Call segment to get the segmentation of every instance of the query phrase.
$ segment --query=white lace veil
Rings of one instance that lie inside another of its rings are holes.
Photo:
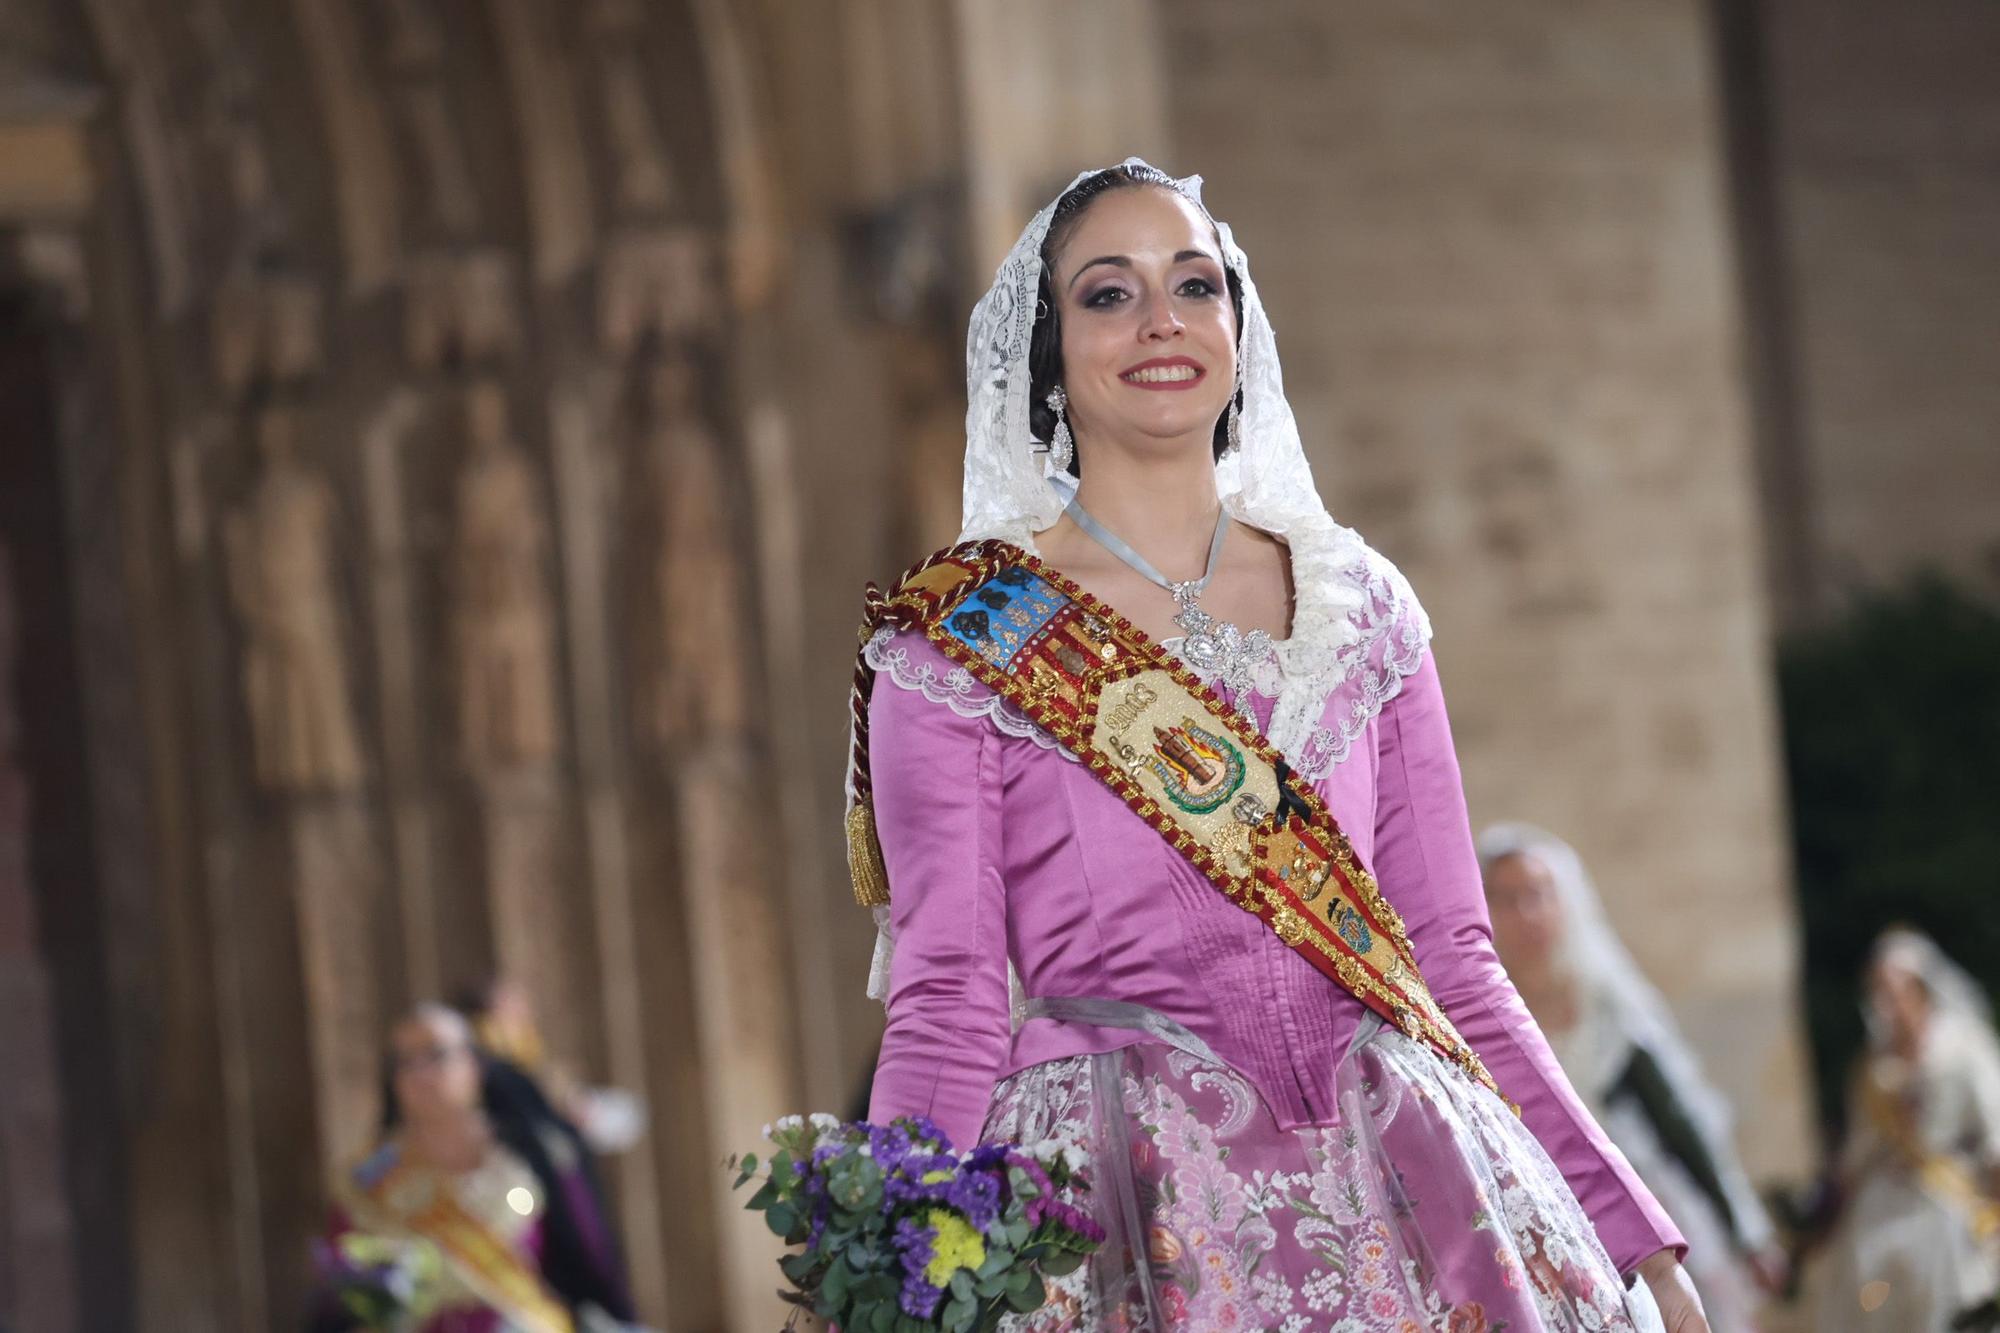
[[[1893,965],[1917,977],[1929,995],[1935,1012],[1949,1021],[1959,1022],[1989,1047],[2000,1041],[1994,1031],[1992,1006],[1985,990],[1970,972],[1951,959],[1931,937],[1908,926],[1894,926],[1881,933],[1871,952],[1871,963]],[[1888,1040],[1888,1027],[1874,1012],[1871,1004],[1863,1003],[1871,1045],[1882,1047]]]
[[[1476,846],[1483,875],[1498,861],[1513,854],[1531,857],[1547,869],[1555,885],[1564,924],[1555,962],[1561,973],[1574,981],[1581,1002],[1605,1012],[1621,1036],[1652,1053],[1680,1099],[1712,1143],[1726,1143],[1731,1119],[1728,1104],[1702,1074],[1698,1060],[1683,1038],[1663,997],[1645,976],[1608,921],[1596,889],[1578,854],[1568,843],[1533,825],[1513,822],[1493,825],[1479,835]],[[1594,1071],[1567,1071],[1579,1085],[1621,1073],[1624,1059],[1616,1059],[1618,1067]],[[1585,1088],[1593,1096],[1603,1088]]]
[[[998,537],[1033,551],[1032,535],[1054,525],[1074,491],[1074,478],[1052,469],[1030,426],[1030,347],[1047,233],[1061,197],[1101,169],[1081,173],[1031,220],[998,270],[993,285],[972,311],[967,347],[968,408],[961,541]],[[1240,447],[1217,462],[1217,492],[1234,519],[1284,538],[1292,548],[1295,582],[1331,587],[1335,570],[1364,549],[1357,535],[1333,522],[1320,499],[1283,386],[1274,333],[1245,258],[1228,225],[1210,217],[1217,230],[1225,262],[1240,283],[1242,295]],[[1294,624],[1293,637],[1327,633],[1346,643],[1353,635],[1346,616],[1360,601],[1352,598],[1299,600],[1299,615],[1324,618],[1326,625]],[[1174,188],[1204,210],[1199,175],[1175,181]],[[1134,156],[1120,165],[1156,171]]]
[[[1594,1013],[1601,1031],[1592,1051],[1579,1054],[1579,1063],[1593,1063],[1592,1071],[1564,1069],[1574,1083],[1596,1098],[1624,1071],[1634,1046],[1649,1052],[1707,1147],[1733,1218],[1736,1240],[1753,1251],[1767,1245],[1775,1235],[1772,1222],[1736,1155],[1729,1102],[1709,1082],[1660,993],[1649,982],[1606,918],[1599,895],[1577,852],[1564,841],[1535,826],[1518,822],[1492,825],[1479,835],[1476,846],[1483,876],[1498,861],[1510,855],[1530,856],[1550,871],[1565,922],[1555,964],[1576,984],[1579,1004]],[[1607,1110],[1607,1129],[1616,1120]]]
[[[1172,187],[1198,206],[1216,227],[1225,262],[1240,284],[1242,326],[1238,344],[1242,376],[1239,447],[1216,463],[1217,494],[1233,518],[1284,539],[1290,550],[1295,599],[1291,632],[1281,649],[1289,673],[1334,682],[1343,668],[1337,655],[1362,638],[1351,614],[1365,607],[1364,581],[1342,576],[1378,560],[1355,532],[1334,522],[1319,497],[1291,408],[1285,397],[1274,333],[1243,253],[1227,224],[1215,220],[1201,200],[1201,179],[1196,176],[1173,181]],[[1074,492],[1075,478],[1054,469],[1032,430],[1030,353],[1047,232],[1062,197],[1102,168],[1083,172],[1031,219],[972,312],[967,341],[967,409],[961,542],[995,537],[1034,552],[1033,535],[1054,525]],[[877,907],[878,941],[869,983],[869,995],[885,999],[893,947],[887,907]],[[1297,728],[1301,716],[1323,702],[1324,693],[1303,692],[1279,705],[1271,726],[1275,735]],[[1428,624],[1401,575],[1381,561],[1382,574],[1427,640]],[[1119,165],[1157,172],[1135,156]]]

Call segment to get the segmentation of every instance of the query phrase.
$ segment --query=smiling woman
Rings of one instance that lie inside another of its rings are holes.
[[[1091,344],[1113,358],[1112,373],[1126,384],[1202,388],[1187,420],[1211,428],[1216,458],[1228,447],[1228,420],[1222,418],[1220,385],[1228,384],[1232,406],[1240,406],[1235,344],[1241,320],[1241,283],[1222,261],[1216,230],[1203,213],[1171,189],[1171,177],[1135,169],[1100,173],[1066,194],[1044,242],[1036,308],[1050,313],[1036,321],[1030,350],[1032,426],[1037,440],[1052,441],[1062,413],[1048,401],[1058,391],[1074,405],[1076,384],[1066,366],[1065,338],[1083,353],[1078,365],[1087,365]],[[1165,312],[1188,330],[1202,329],[1204,350],[1176,349],[1177,355],[1134,361],[1129,320],[1148,317],[1144,296],[1151,286],[1165,291]],[[1096,236],[1147,241],[1153,252],[1101,253],[1088,247]],[[1105,195],[1112,217],[1091,228],[1079,246],[1070,246],[1094,202]],[[1070,264],[1061,283],[1051,282],[1057,254],[1074,248],[1092,256]],[[1136,213],[1141,221],[1138,230],[1119,226],[1122,213]],[[1072,412],[1088,421],[1094,413],[1088,400]],[[1070,462],[1066,469],[1080,476],[1080,462]],[[1177,216],[1161,216],[1162,203]]]
[[[1676,1256],[1682,1238],[1578,1101],[1496,959],[1424,613],[1400,573],[1322,508],[1284,395],[1272,333],[1240,249],[1187,182],[1135,161],[1084,176],[1031,222],[971,318],[964,544],[930,556],[889,596],[873,593],[856,690],[848,829],[858,893],[883,925],[876,980],[889,1012],[869,1117],[928,1116],[959,1142],[1066,1137],[1091,1145],[1094,1209],[1110,1240],[1046,1307],[1007,1326],[1039,1330],[1378,1327],[1477,1330],[1707,1330]]]

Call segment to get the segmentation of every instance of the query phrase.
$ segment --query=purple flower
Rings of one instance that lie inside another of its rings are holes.
[[[965,1164],[968,1168],[985,1171],[997,1170],[1003,1167],[1009,1155],[1009,1146],[1005,1144],[987,1144],[976,1148],[965,1157]]]
[[[1031,1156],[1019,1152],[1009,1151],[1006,1158],[1007,1165],[1022,1172],[1027,1178],[1035,1196],[1025,1202],[1024,1211],[1028,1221],[1033,1225],[1043,1221],[1048,1205],[1054,1201],[1055,1190],[1050,1178],[1039,1162]]]
[[[933,1257],[935,1230],[911,1217],[897,1221],[892,1234],[892,1242],[907,1270],[920,1271]]]
[[[934,1315],[943,1296],[943,1290],[932,1286],[920,1273],[905,1278],[901,1286],[898,1301],[899,1308],[906,1314],[914,1318],[927,1320]]]
[[[898,1252],[905,1276],[900,1289],[898,1304],[905,1313],[915,1318],[929,1319],[936,1310],[942,1295],[941,1290],[931,1285],[925,1276],[925,1269],[932,1259],[936,1230],[906,1217],[895,1225],[891,1245]]]
[[[899,1122],[910,1126],[910,1132],[913,1137],[935,1144],[940,1152],[949,1153],[952,1149],[951,1141],[933,1121],[927,1117],[914,1117],[904,1118]]]
[[[1050,1199],[1045,1210],[1046,1219],[1093,1243],[1102,1243],[1106,1236],[1101,1225],[1079,1208],[1059,1200]]]
[[[1000,1190],[998,1181],[990,1174],[974,1171],[960,1173],[945,1189],[945,1202],[962,1213],[974,1228],[983,1232],[992,1224],[998,1215],[1000,1206]]]
[[[872,1126],[867,1130],[872,1155],[877,1164],[886,1172],[893,1171],[910,1154],[912,1147],[910,1134],[897,1123],[885,1127]]]

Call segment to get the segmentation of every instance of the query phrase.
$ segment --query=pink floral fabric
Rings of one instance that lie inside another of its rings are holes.
[[[983,1136],[1031,1141],[1059,1133],[1092,1149],[1094,1188],[1087,1201],[1112,1236],[1093,1264],[1057,1285],[1044,1309],[1004,1325],[1018,1333],[1068,1333],[1085,1330],[1268,1330],[1279,1333],[1508,1333],[1658,1330],[1659,1317],[1641,1283],[1628,1292],[1573,1196],[1539,1144],[1504,1103],[1408,1039],[1377,1028],[1341,1063],[1339,1116],[1330,1124],[1283,1129],[1250,1081],[1228,1067],[1152,1042],[1034,1065],[1003,1080],[995,1091]]]

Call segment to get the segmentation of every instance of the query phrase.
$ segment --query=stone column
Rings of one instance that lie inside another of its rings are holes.
[[[1243,243],[1279,334],[1289,392],[1329,507],[1402,566],[1430,612],[1474,819],[1530,818],[1574,841],[1597,877],[1611,916],[1740,1111],[1740,1139],[1754,1175],[1801,1171],[1811,1158],[1796,1010],[1797,943],[1776,752],[1767,608],[1761,575],[1715,72],[1704,4],[1575,7],[1541,0],[1472,14],[1442,3],[1211,6],[1166,0],[1178,169],[1206,172],[1210,201]]]

